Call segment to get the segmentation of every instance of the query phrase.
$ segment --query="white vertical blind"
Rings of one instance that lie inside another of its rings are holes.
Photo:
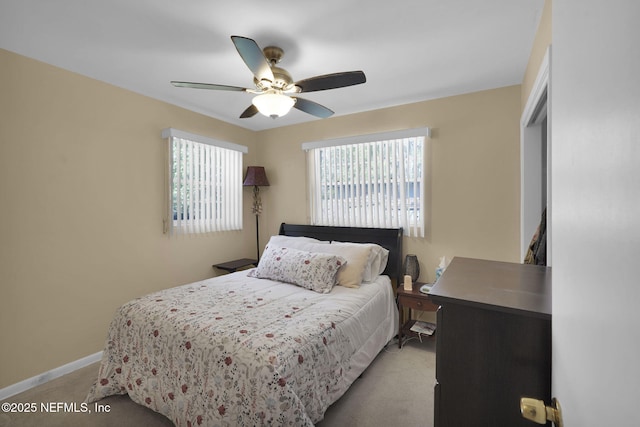
[[[193,234],[242,229],[242,154],[248,152],[246,147],[195,135],[173,129],[165,129],[162,133],[163,138],[167,138],[169,142],[168,189],[168,227],[170,234]]]
[[[402,131],[400,137],[376,140],[366,140],[369,136],[350,138],[344,140],[308,143],[302,145],[308,152],[309,192],[311,223],[322,225],[369,227],[380,228],[403,228],[407,236],[424,237],[425,233],[425,157],[425,136],[429,135],[428,127],[410,132]],[[383,134],[386,138],[394,134]],[[339,144],[346,141],[355,143]]]

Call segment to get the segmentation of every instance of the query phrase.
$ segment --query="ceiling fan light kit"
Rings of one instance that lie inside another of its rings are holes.
[[[250,106],[239,116],[245,118],[252,117],[259,112],[267,117],[276,118],[284,116],[294,107],[299,110],[320,118],[330,117],[334,112],[328,108],[310,100],[296,97],[289,95],[305,92],[311,92],[339,88],[361,84],[366,82],[366,77],[362,71],[352,71],[329,74],[305,79],[294,83],[289,73],[282,68],[276,66],[285,53],[281,48],[274,46],[267,46],[262,51],[255,41],[249,38],[238,36],[230,36],[240,56],[254,75],[254,81],[255,89],[215,84],[175,81],[171,82],[174,86],[199,89],[237,91],[256,94]]]
[[[294,105],[296,100],[275,90],[271,90],[266,93],[258,95],[252,99],[252,103],[258,110],[261,114],[274,119],[286,115]]]

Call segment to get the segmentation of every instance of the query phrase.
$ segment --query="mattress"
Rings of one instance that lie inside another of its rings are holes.
[[[86,400],[92,402],[114,394],[128,394],[132,400],[166,416],[178,426],[288,425],[311,426],[322,419],[327,408],[341,396],[397,332],[398,314],[389,277],[382,276],[355,289],[336,286],[329,293],[323,294],[289,284],[247,276],[247,270],[154,293],[128,302],[118,310],[110,326],[97,381],[90,390]]]

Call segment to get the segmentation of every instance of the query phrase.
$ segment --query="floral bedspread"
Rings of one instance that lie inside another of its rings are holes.
[[[272,281],[247,277],[245,271],[151,294],[128,302],[119,309],[110,326],[97,381],[90,391],[86,401],[93,402],[110,395],[126,393],[136,402],[165,415],[178,426],[226,426],[281,425],[310,426],[322,419],[326,410],[346,389],[344,374],[351,368],[349,360],[357,348],[342,324],[355,309],[346,308],[327,299],[327,295]]]

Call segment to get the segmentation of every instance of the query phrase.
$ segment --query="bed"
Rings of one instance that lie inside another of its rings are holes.
[[[166,416],[177,426],[197,426],[276,425],[311,426],[322,419],[327,408],[341,396],[397,332],[398,315],[391,283],[401,275],[402,229],[379,229],[283,224],[278,236],[272,236],[257,267],[150,294],[133,300],[120,307],[110,325],[97,380],[85,400],[92,403],[110,395],[128,394],[132,400]]]

